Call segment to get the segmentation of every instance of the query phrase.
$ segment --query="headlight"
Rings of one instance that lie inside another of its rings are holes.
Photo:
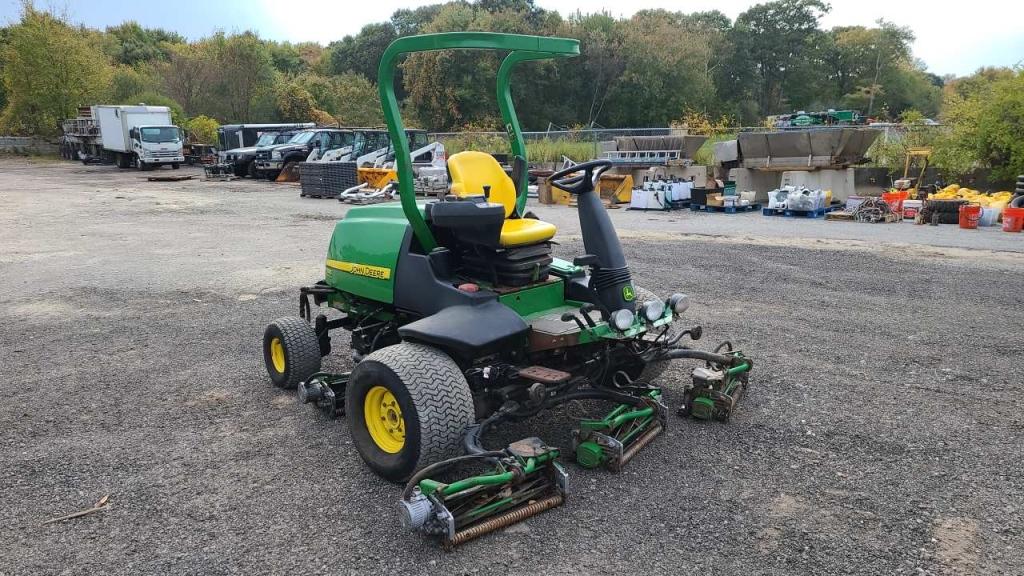
[[[627,309],[621,309],[611,313],[610,320],[613,327],[620,331],[625,331],[632,327],[634,319],[634,315],[633,312]]]
[[[643,303],[641,310],[647,321],[652,322],[661,319],[664,314],[665,308],[664,302],[660,300],[651,300]]]
[[[278,160],[282,157],[281,156],[280,152],[275,150],[271,152],[271,159]]]
[[[676,293],[668,298],[668,304],[675,314],[680,315],[688,309],[690,305],[690,299],[686,294]]]

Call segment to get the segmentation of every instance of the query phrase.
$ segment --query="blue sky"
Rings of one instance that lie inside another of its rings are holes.
[[[364,24],[385,20],[398,8],[434,3],[417,0],[355,0],[311,0],[296,2],[281,0],[179,0],[140,2],[136,0],[37,0],[35,5],[65,12],[73,22],[99,28],[133,19],[148,27],[160,27],[175,31],[191,39],[203,37],[218,29],[229,31],[255,30],[263,37],[276,40],[329,42],[357,32]],[[1024,66],[1024,1],[976,0],[969,2],[943,2],[912,0],[832,0],[832,11],[821,20],[823,27],[858,24],[871,26],[879,17],[912,28],[917,36],[913,52],[936,74],[969,74],[981,66]],[[607,11],[617,16],[629,16],[638,9],[651,8],[690,11],[718,9],[732,18],[757,2],[746,0],[536,0],[537,5],[563,13]],[[20,0],[0,0],[0,21],[8,22],[18,19]]]

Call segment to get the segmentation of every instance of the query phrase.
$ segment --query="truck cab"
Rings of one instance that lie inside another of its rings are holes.
[[[183,153],[181,130],[176,126],[170,125],[144,125],[131,128],[129,132],[132,148],[135,154],[139,170],[146,170],[151,168],[169,164],[175,169],[185,161]]]
[[[327,128],[298,131],[287,143],[258,149],[255,158],[255,171],[258,176],[274,180],[289,163],[304,162],[315,149],[321,157],[327,151],[352,145],[354,136],[351,130]]]

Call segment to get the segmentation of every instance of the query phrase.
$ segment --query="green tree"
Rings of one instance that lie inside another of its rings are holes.
[[[181,105],[171,98],[157,92],[145,92],[133,96],[130,100],[114,102],[118,104],[126,104],[137,105],[141,104],[149,106],[166,106],[170,108],[172,124],[181,127],[187,125],[187,118]]]
[[[737,58],[734,62],[735,71],[741,83],[750,80],[754,81],[754,97],[758,103],[761,116],[788,111],[790,91],[800,91],[806,86],[806,68],[811,65],[807,58],[819,41],[822,33],[818,27],[818,19],[829,10],[829,6],[820,0],[776,0],[754,6],[739,16],[731,33],[732,41],[735,45]]]
[[[141,63],[168,59],[171,45],[185,43],[185,39],[177,33],[166,31],[162,29],[150,29],[144,28],[135,21],[127,21],[119,25],[107,28],[107,34],[112,37],[114,48],[114,58],[117,63],[133,66]]]
[[[215,80],[217,76],[216,51],[211,42],[203,41],[199,43],[175,45],[170,47],[168,61],[157,65],[156,69],[163,91],[180,103],[187,114],[196,114],[202,103],[211,99]]]
[[[625,60],[625,67],[610,96],[608,119],[615,125],[644,126],[664,126],[686,109],[705,109],[714,98],[715,91],[711,70],[711,61],[706,49],[709,31],[702,22],[688,20],[684,14],[656,10],[639,12],[622,25],[622,50]]]
[[[40,11],[27,1],[23,6],[21,20],[9,29],[7,43],[3,55],[3,81],[8,101],[0,119],[0,124],[5,131],[28,134],[51,135],[58,133],[60,121],[74,115],[77,107],[97,100],[107,92],[111,75],[111,66],[102,51],[85,36],[62,20],[46,12]]]
[[[382,125],[384,121],[377,89],[371,82],[364,77],[356,74],[343,74],[336,79],[336,87],[337,107],[332,113],[342,125],[351,126],[377,126]]]
[[[329,47],[330,53],[330,70],[334,75],[349,72],[360,74],[369,79],[375,79],[377,75],[377,67],[385,49],[398,36],[395,28],[390,22],[367,24],[356,36],[346,36],[339,42]]]
[[[280,119],[285,122],[308,122],[313,118],[316,104],[311,94],[297,83],[292,82],[285,85],[278,91],[275,101]]]
[[[1,113],[7,103],[7,91],[3,80],[4,56],[9,40],[10,28],[4,27],[0,29],[0,111]]]
[[[570,113],[568,120],[591,126],[607,121],[605,115],[609,95],[625,70],[626,60],[623,45],[623,33],[618,21],[606,12],[586,15],[576,14],[565,22],[561,31],[562,35],[578,38],[581,45],[579,58],[565,63],[558,63],[560,78],[577,97],[568,100],[576,104]]]
[[[253,112],[261,96],[269,94],[277,78],[268,46],[253,32],[242,33],[218,39],[216,43],[217,96],[222,101],[226,117],[239,122],[249,122],[255,119]]]
[[[936,162],[949,171],[962,174],[974,167],[990,167],[997,178],[1009,180],[1024,171],[1024,69],[995,71],[988,69],[951,86],[947,93],[942,119],[948,130],[936,147]]]
[[[296,74],[301,72],[306,69],[307,64],[302,55],[297,47],[288,42],[279,43],[272,42],[268,44],[272,62],[274,66],[279,72],[287,74]]]
[[[153,78],[146,73],[135,68],[123,64],[114,66],[111,78],[110,97],[113,102],[129,102],[138,95],[151,90],[155,83]]]
[[[213,143],[217,142],[217,130],[220,125],[216,120],[202,115],[186,120],[184,127],[189,132],[189,141],[196,143]]]
[[[445,130],[467,125],[501,127],[494,86],[501,55],[491,52],[459,51],[412,53],[401,66],[402,80],[409,105],[416,117],[428,127]],[[550,35],[557,31],[563,22],[558,15],[534,7],[532,2],[510,1],[509,2],[451,3],[444,5],[433,19],[422,28],[421,32],[464,31],[482,31]],[[543,121],[561,116],[561,110],[571,110],[572,105],[567,99],[554,97],[561,92],[557,80],[558,65],[552,61],[519,66],[512,87],[521,121],[527,127],[536,126]]]

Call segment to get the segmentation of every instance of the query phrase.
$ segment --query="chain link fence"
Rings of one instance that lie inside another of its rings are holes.
[[[738,126],[701,130],[668,127],[607,129],[595,128],[574,130],[557,127],[543,131],[530,131],[522,133],[530,148],[530,160],[537,162],[560,162],[563,156],[579,162],[598,157],[604,149],[601,143],[612,142],[618,137],[640,136],[703,135],[709,138],[693,156],[694,164],[709,165],[714,163],[713,150],[715,142],[735,139],[740,132],[763,131],[787,131],[795,128],[752,126]],[[942,125],[912,125],[886,124],[871,126],[854,126],[879,130],[883,132],[869,150],[870,165],[895,169],[902,169],[907,148],[932,146],[946,130]],[[465,150],[479,150],[499,154],[508,152],[508,142],[506,134],[500,131],[478,132],[436,132],[430,134],[431,139],[443,143],[450,154]],[[802,128],[828,130],[830,126]]]

